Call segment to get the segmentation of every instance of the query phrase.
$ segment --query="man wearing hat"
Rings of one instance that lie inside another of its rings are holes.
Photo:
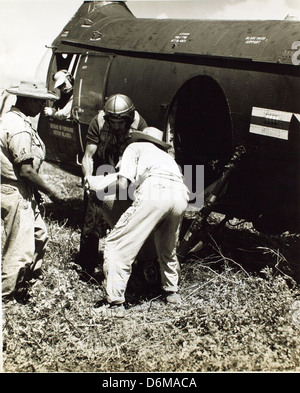
[[[46,99],[55,100],[59,97],[48,90],[44,83],[21,82],[19,86],[8,88],[8,92],[18,96],[15,105],[3,116],[0,128],[1,182],[1,217],[4,221],[5,239],[2,257],[2,297],[4,301],[14,298],[23,301],[26,296],[28,282],[31,278],[39,275],[48,237],[46,227],[40,213],[36,197],[40,191],[49,196],[52,200],[56,201],[60,199],[56,191],[49,186],[38,174],[41,164],[45,157],[45,147],[36,130],[32,127],[30,119],[40,113],[45,104]]]
[[[189,199],[188,190],[183,181],[183,177],[174,159],[166,152],[171,146],[163,141],[163,132],[153,127],[147,127],[143,132],[135,131],[131,133],[131,143],[124,152],[122,159],[118,176],[117,185],[122,193],[132,184],[136,187],[134,194],[134,202],[121,217],[106,239],[104,259],[105,288],[107,296],[109,314],[123,317],[126,287],[131,274],[131,267],[139,251],[153,230],[161,275],[162,287],[166,301],[172,303],[180,303],[181,299],[178,293],[179,269],[179,264],[176,254],[176,249],[181,221]],[[95,192],[99,191],[96,185]]]
[[[54,83],[55,81],[54,87],[59,89],[61,93],[60,99],[56,101],[52,107],[45,107],[44,112],[46,116],[51,116],[61,120],[67,119],[71,117],[71,111],[73,103],[73,91],[74,79],[70,72],[64,69],[55,73],[53,77]]]

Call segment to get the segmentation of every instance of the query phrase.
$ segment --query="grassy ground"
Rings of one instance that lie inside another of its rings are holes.
[[[300,371],[300,290],[290,268],[298,264],[297,244],[293,244],[294,238],[287,243],[281,239],[267,239],[249,229],[223,229],[220,234],[212,233],[210,243],[206,248],[190,257],[182,266],[181,293],[184,303],[180,306],[166,305],[162,300],[158,289],[142,283],[133,285],[139,278],[134,276],[128,291],[127,315],[124,319],[110,319],[95,312],[94,304],[105,296],[101,284],[92,279],[88,282],[81,281],[73,266],[74,255],[78,252],[82,214],[82,191],[79,178],[67,175],[47,164],[42,175],[61,188],[67,199],[61,208],[47,202],[44,212],[50,239],[44,267],[44,280],[36,282],[32,288],[30,301],[26,304],[12,304],[6,313],[6,319],[3,328],[3,367],[5,372],[146,372],[264,371]],[[101,239],[102,246],[105,239]]]

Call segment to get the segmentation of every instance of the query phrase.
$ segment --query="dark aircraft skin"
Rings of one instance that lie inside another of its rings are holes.
[[[106,98],[112,94],[121,93],[129,96],[148,124],[164,130],[166,139],[173,142],[176,160],[182,168],[186,165],[204,165],[206,186],[217,180],[238,145],[243,145],[247,151],[238,170],[230,180],[226,193],[215,210],[232,217],[238,217],[252,221],[257,228],[268,232],[299,231],[300,216],[299,212],[300,90],[300,22],[293,20],[269,21],[185,20],[138,19],[134,16],[123,1],[85,1],[52,44],[53,55],[49,66],[48,77],[49,88],[53,90],[52,76],[58,69],[68,69],[75,77],[72,119],[61,121],[40,116],[39,131],[47,146],[47,160],[80,177],[81,173],[80,160],[84,150],[86,134],[90,120],[102,108]]]

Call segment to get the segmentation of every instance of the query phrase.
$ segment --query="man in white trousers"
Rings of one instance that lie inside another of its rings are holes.
[[[171,146],[163,141],[163,132],[153,127],[148,127],[142,132],[136,131],[131,133],[132,143],[125,149],[120,165],[117,183],[120,195],[132,184],[136,187],[133,198],[133,203],[123,214],[113,229],[107,237],[104,254],[104,271],[105,279],[104,283],[108,305],[104,307],[109,315],[124,316],[125,312],[124,304],[126,287],[131,274],[131,267],[139,251],[153,230],[155,243],[161,274],[161,280],[164,297],[167,302],[179,304],[181,300],[178,290],[180,267],[176,254],[176,250],[181,222],[189,200],[188,190],[184,183],[182,174],[174,159],[166,152]]]

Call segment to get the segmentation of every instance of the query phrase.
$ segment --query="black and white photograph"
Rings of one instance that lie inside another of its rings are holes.
[[[1,175],[1,297],[0,374],[94,374],[97,387],[133,390],[152,388],[202,388],[205,375],[254,374],[299,374],[300,365],[300,2],[296,0],[124,0],[98,1],[69,0],[0,0],[0,135]]]

